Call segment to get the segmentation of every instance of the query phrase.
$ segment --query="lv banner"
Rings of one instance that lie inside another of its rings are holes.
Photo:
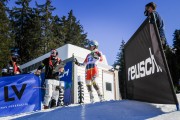
[[[126,94],[128,99],[130,99],[148,102],[166,104],[176,104],[178,109],[178,101],[175,93],[173,87],[173,85],[171,77],[163,50],[160,39],[156,24],[150,24],[148,19],[147,18],[135,33],[130,39],[125,46],[125,57],[126,79]]]
[[[41,93],[39,89],[32,88],[35,86],[40,86],[40,81],[38,77],[33,74],[24,74],[22,75],[13,76],[5,77],[0,77],[0,93],[1,91],[0,98],[0,116],[6,116],[28,112],[39,110],[41,109],[41,105],[40,102],[41,102],[40,98]]]

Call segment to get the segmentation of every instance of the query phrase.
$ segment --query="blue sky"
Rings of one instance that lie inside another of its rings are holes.
[[[87,31],[88,39],[93,40],[97,40],[99,43],[99,49],[106,55],[108,63],[112,65],[116,59],[117,53],[122,40],[128,41],[133,34],[138,28],[145,19],[146,18],[143,13],[144,11],[144,7],[147,3],[151,2],[155,2],[157,5],[157,10],[163,19],[165,24],[165,32],[168,44],[171,45],[173,44],[173,34],[176,29],[180,29],[180,8],[179,10],[180,0],[52,0],[53,5],[56,9],[53,14],[57,14],[60,17],[64,15],[67,16],[68,12],[72,9],[77,19],[83,27],[86,33]],[[38,3],[42,3],[46,0],[36,0]],[[10,6],[13,6],[13,0],[10,1]],[[31,5],[33,5],[35,0],[34,0],[33,0]]]

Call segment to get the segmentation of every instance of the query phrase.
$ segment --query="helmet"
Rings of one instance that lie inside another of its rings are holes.
[[[98,48],[98,42],[94,40],[90,41],[89,46],[91,47],[92,46],[96,46],[94,47]]]
[[[12,59],[18,59],[20,57],[18,53],[16,52],[12,52],[11,55]]]
[[[20,61],[20,56],[18,50],[19,52],[19,48],[12,48],[11,51],[11,57],[14,62]]]

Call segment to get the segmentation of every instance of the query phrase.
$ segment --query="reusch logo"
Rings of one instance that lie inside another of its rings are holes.
[[[154,74],[156,72],[162,72],[162,70],[160,66],[159,65],[158,66],[156,61],[154,57],[154,56],[151,51],[151,48],[149,48],[150,56],[151,57],[149,57],[143,61],[140,62],[135,65],[132,66],[128,68],[128,80],[134,80],[139,78],[146,77],[146,76]]]

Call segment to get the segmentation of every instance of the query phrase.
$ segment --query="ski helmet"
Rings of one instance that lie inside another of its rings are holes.
[[[12,58],[19,58],[19,54],[16,52],[12,52],[11,54]]]
[[[89,45],[91,47],[92,46],[96,46],[94,47],[98,48],[98,42],[96,40],[92,40]]]

